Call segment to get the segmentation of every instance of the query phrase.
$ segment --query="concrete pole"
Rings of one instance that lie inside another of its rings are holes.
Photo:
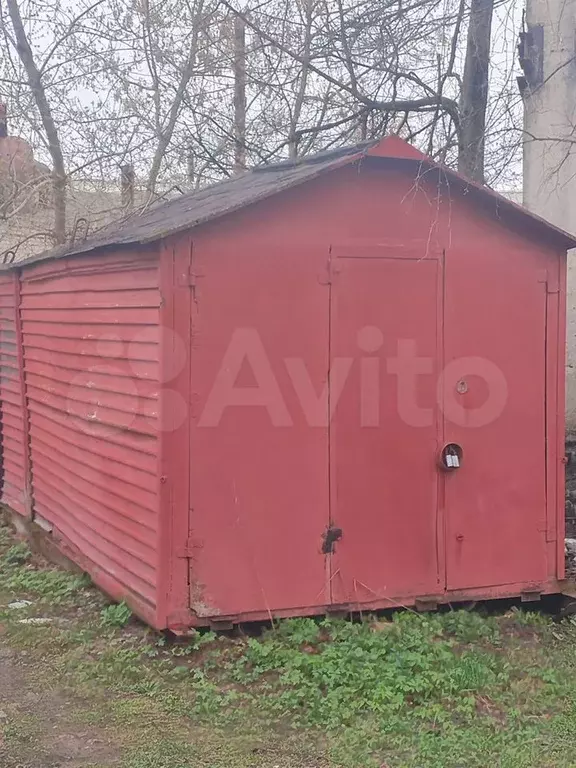
[[[526,27],[520,43],[520,59],[525,75],[521,83],[525,104],[524,183],[523,196],[525,205],[531,210],[558,226],[576,235],[576,0],[527,0]],[[567,425],[569,434],[576,435],[576,253],[572,252],[569,262],[568,289],[568,354],[567,387]]]

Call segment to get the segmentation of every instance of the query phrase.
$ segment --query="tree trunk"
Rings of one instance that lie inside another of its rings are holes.
[[[195,73],[197,60],[199,36],[203,23],[203,2],[200,2],[196,9],[188,57],[182,68],[177,88],[164,125],[162,125],[158,104],[157,121],[158,139],[147,181],[147,189],[151,198],[155,193],[160,170],[173,136],[190,81]],[[154,88],[158,97],[163,86],[159,78],[154,57],[158,55],[151,43],[148,55],[151,66],[150,73],[154,82]],[[149,5],[144,3],[145,22],[148,27],[152,24]]]
[[[120,169],[121,204],[121,205],[124,210],[130,210],[134,207],[135,177],[134,166],[131,164],[123,164]]]
[[[237,14],[234,18],[234,144],[235,148],[234,163],[235,173],[241,173],[246,167],[246,56],[245,33],[245,21]]]
[[[26,34],[17,0],[7,0],[7,5],[15,35],[17,52],[26,72],[29,85],[41,118],[48,142],[48,148],[53,164],[52,176],[53,182],[54,226],[54,240],[57,245],[66,242],[66,197],[67,183],[65,167],[58,131],[47,99],[41,74],[37,66]]]
[[[494,7],[494,0],[471,0],[466,56],[462,86],[460,109],[461,146],[459,160],[459,171],[471,179],[479,183],[485,183],[484,166],[486,115],[488,97],[491,32]]]

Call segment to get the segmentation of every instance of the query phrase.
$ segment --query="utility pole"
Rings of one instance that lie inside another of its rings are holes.
[[[459,171],[471,179],[481,184],[485,183],[484,170],[484,159],[487,103],[488,103],[490,51],[492,21],[494,10],[494,0],[471,0],[467,43],[467,50],[463,75],[460,107],[461,115],[461,150],[459,160]]]
[[[519,81],[524,103],[524,203],[530,210],[571,233],[576,235],[576,0],[527,0],[525,24],[519,44],[520,63],[525,74]],[[576,268],[572,257],[568,262],[568,365],[567,388],[567,426],[569,434],[576,435]]]

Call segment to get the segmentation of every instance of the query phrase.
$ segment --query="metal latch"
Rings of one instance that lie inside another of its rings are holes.
[[[202,547],[202,544],[197,540],[192,538],[188,538],[182,546],[175,548],[176,558],[187,559],[194,557],[198,549]]]

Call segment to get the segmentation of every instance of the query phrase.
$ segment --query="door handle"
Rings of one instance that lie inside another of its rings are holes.
[[[462,467],[463,459],[463,449],[458,443],[450,443],[445,445],[440,454],[440,466],[444,471],[451,472],[459,469]]]

